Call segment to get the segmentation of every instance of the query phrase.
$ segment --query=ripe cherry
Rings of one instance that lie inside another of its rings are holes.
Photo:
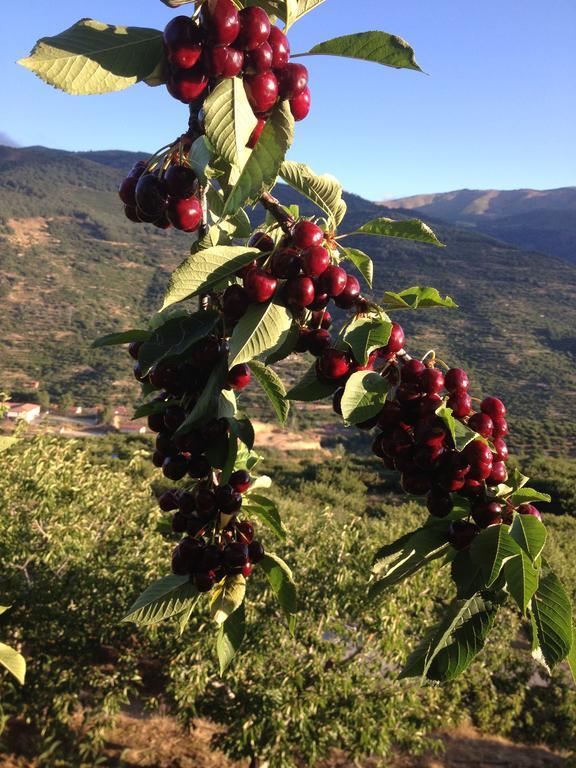
[[[248,241],[248,248],[256,248],[264,253],[271,253],[274,249],[274,240],[269,234],[262,232],[255,232]]]
[[[492,469],[490,474],[487,480],[488,485],[492,486],[497,485],[506,481],[508,475],[504,461],[495,461],[492,465]]]
[[[539,520],[543,519],[540,512],[534,505],[528,503],[524,503],[517,508],[517,512],[522,515],[529,515],[535,517]]]
[[[271,46],[266,41],[264,43],[247,53],[246,52],[244,69],[247,74],[253,74],[262,73],[268,71],[272,68],[273,55]]]
[[[320,327],[327,330],[331,327],[332,323],[332,317],[330,313],[326,311],[313,311],[309,324],[311,328],[316,328]]]
[[[183,165],[171,165],[166,172],[164,176],[164,180],[167,192],[172,198],[188,198],[193,194],[197,181],[196,176],[192,169]]]
[[[282,69],[289,63],[290,49],[290,45],[287,37],[277,26],[271,26],[268,42],[271,47],[273,56],[272,65],[273,69]]]
[[[331,382],[340,380],[349,373],[351,365],[349,355],[344,351],[333,348],[328,348],[323,351],[317,362],[317,370],[321,377]]]
[[[430,491],[432,482],[429,474],[423,471],[419,471],[412,472],[402,472],[401,485],[404,491],[409,494],[418,496],[426,494]]]
[[[242,9],[239,13],[240,29],[236,44],[240,48],[247,51],[252,51],[267,41],[270,34],[271,28],[270,20],[267,13],[261,8],[253,6]]]
[[[249,559],[252,564],[256,564],[260,562],[264,557],[265,553],[264,549],[262,545],[259,541],[252,541],[248,547],[248,553]]]
[[[355,303],[360,294],[360,284],[357,278],[352,275],[348,275],[344,289],[334,299],[336,306],[342,309],[350,309]]]
[[[241,542],[231,542],[224,548],[224,561],[227,568],[235,568],[242,567],[247,563],[249,550],[247,545]]]
[[[285,296],[287,304],[297,309],[301,309],[308,306],[313,302],[315,294],[315,287],[311,278],[307,277],[295,277],[287,280],[285,287]]]
[[[329,265],[318,278],[318,289],[320,293],[325,293],[331,297],[335,297],[341,294],[346,287],[348,276],[344,269],[335,265]]]
[[[453,415],[458,418],[462,418],[466,416],[470,413],[472,406],[472,402],[470,397],[465,390],[461,389],[451,394],[447,402],[447,406],[452,409]]]
[[[128,206],[132,208],[136,206],[135,192],[136,186],[138,182],[138,178],[133,176],[127,176],[122,182],[119,188],[118,193],[121,200]]]
[[[211,366],[217,363],[224,353],[224,348],[221,340],[215,336],[208,336],[198,342],[193,349],[193,358],[195,363],[200,366]]]
[[[199,199],[194,196],[186,198],[168,198],[167,213],[168,219],[175,228],[187,232],[193,232],[198,229],[202,221],[202,207]]]
[[[251,484],[251,476],[247,470],[237,470],[230,475],[229,483],[236,492],[243,493],[248,490]]]
[[[462,452],[463,457],[469,464],[474,465],[479,463],[490,464],[492,463],[493,457],[492,451],[488,445],[480,440],[476,439],[466,445]]]
[[[223,295],[222,304],[225,316],[230,320],[237,321],[244,315],[250,304],[250,300],[243,287],[237,284],[233,284],[226,289]]]
[[[399,352],[403,347],[405,339],[404,331],[398,323],[393,323],[392,326],[390,336],[386,346],[379,348],[378,351],[379,356],[389,359]]]
[[[215,582],[215,578],[211,573],[207,572],[208,573],[197,573],[194,578],[194,584],[200,593],[207,592],[211,590]]]
[[[505,416],[506,410],[504,403],[496,397],[486,397],[481,403],[481,411],[493,418],[501,418]]]
[[[244,54],[237,49],[226,46],[205,48],[202,58],[202,63],[205,70],[206,74],[213,78],[226,77],[233,77],[237,75],[241,72],[244,65]]]
[[[134,341],[136,342],[131,342],[128,346],[128,353],[134,360],[138,360],[138,355],[143,342],[139,341]]]
[[[485,528],[494,524],[500,524],[503,522],[502,511],[502,505],[494,501],[475,505],[472,509],[472,516],[474,520],[480,528]]]
[[[487,414],[479,412],[481,413],[476,413],[471,416],[468,421],[468,426],[482,436],[486,438],[491,437],[493,430],[493,423],[491,418]]]
[[[166,491],[159,497],[158,502],[160,509],[165,512],[171,511],[175,510],[179,508],[179,493],[178,489],[171,489]]]
[[[307,86],[301,93],[293,97],[289,102],[290,109],[295,121],[303,121],[308,115],[311,108],[311,94],[310,90]]]
[[[444,386],[444,377],[441,371],[435,368],[427,368],[421,373],[419,381],[422,391],[429,395],[436,394],[442,390]]]
[[[504,418],[500,417],[493,417],[493,438],[502,438],[507,435],[509,430],[507,422]]]
[[[420,385],[421,377],[426,369],[424,364],[419,359],[413,358],[408,360],[402,365],[401,374],[401,380],[403,384],[409,384],[414,385],[416,394],[420,395]]]
[[[169,405],[164,412],[164,423],[166,427],[170,432],[174,432],[179,428],[186,418],[186,411],[180,406],[175,404],[173,405]]]
[[[277,279],[268,272],[261,268],[257,267],[250,270],[244,277],[243,282],[245,291],[250,301],[257,303],[262,303],[268,301],[275,293],[277,286]]]
[[[148,427],[151,431],[156,433],[160,432],[165,428],[164,417],[164,413],[154,413],[149,415],[147,421]]]
[[[166,188],[164,182],[159,177],[151,173],[140,176],[135,189],[135,198],[138,209],[147,216],[153,218],[159,218],[165,210],[166,204]]]
[[[174,481],[182,480],[188,470],[188,460],[180,454],[173,457],[169,456],[165,458],[162,467],[164,476]]]
[[[142,223],[142,220],[139,215],[136,206],[124,205],[124,213],[127,218],[134,223]]]
[[[243,543],[248,544],[252,542],[254,535],[254,529],[252,524],[248,521],[242,521],[236,524],[236,528],[238,535],[239,540]]]
[[[244,389],[250,383],[251,373],[249,366],[246,364],[239,364],[232,367],[228,373],[227,384],[228,386],[237,391]]]
[[[297,277],[301,274],[303,262],[298,250],[291,248],[284,248],[279,250],[273,255],[271,265],[271,271],[274,276],[283,279]]]
[[[458,550],[465,550],[471,543],[480,530],[477,525],[461,520],[457,520],[451,523],[449,531],[449,540],[453,547]]]
[[[505,442],[502,438],[494,438],[492,441],[494,447],[496,451],[496,460],[506,462],[508,458],[509,454],[508,448]]]
[[[241,508],[242,502],[242,495],[233,488],[231,484],[226,484],[215,488],[216,505],[220,512],[227,514],[232,514],[236,512]]]
[[[199,487],[195,493],[195,506],[199,516],[204,520],[208,520],[212,517],[216,510],[216,501],[214,492],[207,488]]]
[[[460,390],[467,390],[469,386],[469,380],[467,374],[463,369],[458,368],[454,368],[447,371],[445,375],[445,386],[449,393],[454,393]]]
[[[295,248],[302,250],[310,248],[314,246],[321,246],[324,240],[324,232],[319,226],[310,221],[304,220],[300,220],[295,225],[292,232],[292,243]]]
[[[319,357],[325,349],[329,347],[331,343],[331,335],[329,331],[321,328],[321,329],[312,330],[307,335],[307,348],[314,356]]]
[[[321,246],[313,246],[304,250],[301,255],[304,274],[310,277],[316,277],[320,275],[326,270],[330,263],[330,255],[327,249]]]
[[[189,69],[195,65],[199,58],[202,50],[201,34],[198,28],[188,16],[177,16],[168,23],[164,30],[163,37],[166,48],[169,63],[181,69]]]
[[[215,45],[224,46],[231,45],[236,39],[240,31],[240,23],[239,14],[232,0],[217,0],[203,16],[203,25],[207,33],[209,41]]]
[[[280,98],[289,100],[303,93],[308,84],[308,69],[303,65],[295,63],[288,63],[286,66],[278,70],[278,77],[280,92]]]
[[[173,73],[167,84],[167,88],[170,94],[176,99],[184,103],[189,104],[193,102],[201,96],[207,86],[209,81],[204,69],[197,64],[195,67],[189,70],[178,70]]]
[[[276,102],[278,97],[278,82],[273,72],[270,71],[254,75],[250,75],[244,78],[244,84],[249,102],[254,112],[258,115],[265,113],[272,109]]]

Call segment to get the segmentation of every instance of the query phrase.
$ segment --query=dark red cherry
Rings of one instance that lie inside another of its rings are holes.
[[[505,482],[508,475],[505,463],[502,461],[494,461],[492,465],[492,469],[490,474],[486,481],[488,485],[494,486]]]
[[[244,389],[250,383],[251,375],[250,367],[246,364],[239,364],[232,367],[228,373],[227,383],[229,387],[237,391]]]
[[[305,119],[309,114],[311,107],[311,94],[310,90],[307,86],[302,92],[290,99],[289,104],[292,115],[297,122]]]
[[[307,348],[314,356],[319,357],[325,349],[329,347],[331,343],[331,335],[329,331],[321,328],[319,329],[310,331],[307,335]]]
[[[236,76],[241,72],[244,65],[244,56],[243,52],[231,47],[223,46],[204,49],[202,61],[207,74],[211,77],[216,78],[222,77],[227,78]]]
[[[297,63],[289,63],[285,66],[277,71],[278,77],[280,98],[289,100],[303,93],[308,84],[308,71],[305,66]]]
[[[493,434],[492,432],[494,438],[502,438],[507,435],[509,430],[508,425],[506,419],[499,417],[493,417]]]
[[[251,563],[256,564],[261,561],[264,557],[265,552],[263,547],[261,543],[257,541],[252,541],[249,545],[248,549],[248,553],[249,559]]]
[[[418,470],[412,472],[402,472],[401,485],[404,491],[409,494],[419,496],[426,494],[430,491],[432,482],[430,475],[426,472]]]
[[[243,9],[239,12],[240,30],[236,43],[238,47],[244,50],[249,51],[256,49],[268,40],[270,34],[271,28],[270,20],[267,13],[263,9],[256,6],[252,6]]]
[[[158,503],[161,510],[165,512],[173,511],[179,508],[179,493],[178,489],[174,488],[164,492],[158,499]]]
[[[191,168],[181,165],[173,165],[169,167],[164,176],[164,180],[168,194],[173,198],[188,198],[193,194],[196,184],[197,179],[195,174]]]
[[[301,309],[308,306],[313,302],[315,294],[315,288],[312,279],[308,277],[295,277],[287,280],[284,291],[287,304],[297,309]]]
[[[403,348],[405,337],[402,327],[397,323],[393,323],[392,325],[390,337],[386,346],[382,347],[377,350],[380,357],[387,359],[392,357],[396,354]]]
[[[295,225],[292,232],[292,245],[299,250],[304,250],[316,246],[321,246],[324,240],[324,232],[319,226],[310,221],[304,220],[300,220]]]
[[[421,377],[426,369],[424,364],[420,360],[413,358],[403,363],[401,371],[401,380],[403,384],[408,384],[415,385],[416,389],[414,391],[418,393],[420,392],[420,387]]]
[[[502,505],[493,501],[475,505],[472,509],[472,516],[477,525],[482,529],[494,524],[500,524],[503,522],[502,511]]]
[[[214,492],[208,488],[199,487],[194,494],[194,501],[196,510],[199,516],[204,520],[210,520],[216,510],[216,501]]]
[[[494,447],[496,451],[496,460],[506,462],[508,458],[509,454],[508,448],[505,442],[502,438],[494,438],[492,441]]]
[[[179,428],[186,418],[186,412],[180,405],[169,405],[164,412],[164,422],[166,427],[170,432],[174,432]]]
[[[193,102],[201,96],[208,84],[209,80],[203,68],[198,65],[189,70],[178,70],[173,73],[167,84],[167,88],[170,94],[176,99],[184,103],[189,104]]]
[[[422,373],[420,377],[420,384],[423,392],[429,395],[436,394],[442,390],[444,386],[444,377],[441,371],[435,368],[427,368]]]
[[[199,199],[194,196],[186,198],[168,198],[167,213],[168,219],[175,228],[187,232],[193,232],[198,229],[202,221],[202,207]]]
[[[247,470],[237,470],[230,475],[229,483],[236,492],[243,493],[248,490],[252,482],[250,474]]]
[[[143,342],[139,341],[131,342],[128,346],[128,353],[134,360],[138,360],[138,354]]]
[[[269,44],[266,42],[246,54],[245,59],[245,72],[249,74],[254,74],[266,72],[271,69],[273,57],[272,50]]]
[[[210,473],[211,469],[210,463],[206,457],[202,455],[198,456],[193,456],[189,459],[188,472],[191,477],[196,478],[204,478]]]
[[[197,573],[194,577],[194,583],[198,591],[202,593],[210,591],[214,585],[215,581],[215,577],[209,572],[204,573]]]
[[[174,481],[182,480],[188,470],[188,460],[180,454],[173,457],[168,456],[165,459],[162,466],[164,476]]]
[[[237,321],[244,315],[250,304],[250,300],[243,287],[237,284],[233,284],[226,289],[223,295],[222,305],[225,316],[230,320]]]
[[[528,515],[536,517],[539,520],[543,519],[540,512],[534,505],[527,503],[521,505],[517,508],[517,512],[522,515]]]
[[[122,182],[119,188],[118,193],[120,198],[125,205],[133,209],[136,205],[135,191],[138,182],[138,178],[134,176],[127,176]]]
[[[328,348],[323,351],[317,362],[317,370],[321,377],[330,382],[339,380],[346,376],[350,371],[351,363],[349,355],[344,351],[333,348]]]
[[[250,270],[244,277],[243,282],[245,291],[250,301],[257,303],[262,303],[268,301],[275,293],[277,286],[277,279],[268,272],[260,267],[257,267]]]
[[[481,463],[486,464],[491,464],[493,459],[493,455],[489,446],[480,440],[476,439],[471,442],[463,449],[462,454],[465,459],[469,464],[474,465]]]
[[[206,31],[208,39],[213,45],[227,46],[232,44],[236,39],[240,30],[240,24],[239,13],[232,0],[217,0],[209,5],[205,4],[206,11],[203,15],[203,26]]]
[[[200,366],[213,366],[220,360],[224,352],[224,348],[220,339],[214,336],[210,336],[203,339],[194,346],[193,351],[194,362]]]
[[[313,246],[304,250],[301,255],[302,263],[304,274],[310,277],[318,277],[326,270],[330,263],[330,255],[327,249],[321,246]]]
[[[124,213],[126,217],[131,221],[135,223],[142,223],[142,219],[140,217],[136,206],[124,205]]]
[[[164,417],[164,413],[154,413],[149,415],[147,420],[148,426],[151,431],[156,433],[160,432],[165,429]]]
[[[325,309],[329,302],[330,298],[326,292],[321,292],[316,281],[316,290],[314,302],[310,305],[309,305],[308,309],[314,311],[321,311]]]
[[[506,413],[506,408],[504,404],[500,399],[493,397],[486,397],[481,403],[480,407],[482,412],[493,418],[503,418]]]
[[[342,309],[349,309],[354,305],[360,294],[360,284],[357,278],[352,275],[347,275],[347,278],[345,286],[342,292],[337,295],[334,300],[336,306]]]
[[[135,190],[135,198],[138,209],[144,214],[149,217],[158,218],[162,215],[166,207],[166,188],[164,182],[156,174],[149,173],[141,176],[138,181]]]
[[[254,112],[258,115],[265,113],[272,109],[276,102],[278,97],[278,83],[276,77],[273,72],[270,71],[254,75],[250,75],[244,78],[244,84],[249,102]]]
[[[320,310],[313,312],[309,324],[311,328],[318,328],[320,327],[327,330],[331,327],[332,323],[332,317],[329,312]]]
[[[452,409],[454,415],[458,418],[462,418],[466,416],[470,413],[472,406],[472,402],[470,397],[464,389],[460,389],[451,394],[447,402],[447,406]]]
[[[282,279],[288,278],[292,278],[300,276],[302,269],[302,259],[298,250],[293,248],[283,248],[275,252],[272,258],[270,269],[273,275]]]
[[[272,66],[275,69],[282,69],[288,64],[290,55],[290,45],[287,37],[277,26],[271,26],[268,42],[271,46],[273,55]]]
[[[169,63],[181,69],[188,69],[194,66],[199,59],[202,49],[201,33],[199,29],[189,16],[177,16],[170,21],[164,30],[163,36]]]
[[[453,547],[458,550],[465,550],[471,543],[480,530],[477,525],[463,520],[457,520],[451,523],[449,531],[449,540]]]
[[[318,289],[320,293],[325,293],[331,297],[335,297],[343,292],[347,284],[347,280],[348,276],[344,269],[335,265],[329,265],[318,278]]]
[[[440,518],[446,517],[453,510],[453,502],[450,495],[440,490],[432,490],[428,493],[426,502],[428,511],[432,516]]]
[[[266,124],[266,120],[263,118],[258,118],[257,123],[250,136],[246,146],[251,149],[255,147],[258,142]]]
[[[467,390],[469,386],[469,380],[467,374],[463,369],[458,368],[454,368],[447,371],[445,375],[445,386],[449,393],[453,393],[462,390]]]
[[[468,419],[468,426],[482,436],[486,438],[491,437],[493,430],[493,423],[491,418],[486,413],[475,413]]]
[[[252,235],[248,241],[248,248],[256,248],[264,253],[269,253],[273,251],[275,244],[273,238],[269,234],[258,231]]]

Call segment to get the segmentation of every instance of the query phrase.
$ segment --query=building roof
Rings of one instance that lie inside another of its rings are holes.
[[[30,412],[36,410],[40,410],[40,405],[36,404],[28,403],[14,403],[8,402],[4,405],[12,412],[23,413]]]

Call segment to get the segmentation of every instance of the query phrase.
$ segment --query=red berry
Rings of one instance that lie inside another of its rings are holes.
[[[230,475],[229,483],[233,488],[236,491],[240,493],[247,491],[251,484],[251,478],[249,472],[245,470],[237,470]]]
[[[321,376],[325,379],[331,382],[341,379],[349,373],[351,364],[349,356],[346,352],[333,348],[329,348],[324,350],[318,360],[317,369]]]
[[[175,510],[179,508],[179,491],[176,489],[171,489],[166,491],[159,497],[158,501],[160,509],[165,512],[171,511]]]
[[[310,90],[307,86],[303,91],[303,92],[293,97],[289,102],[290,109],[295,121],[303,121],[308,115],[311,108],[311,95]]]
[[[195,174],[191,168],[181,165],[172,165],[167,170],[164,176],[164,180],[168,194],[174,198],[186,198],[191,197],[195,189],[197,179]]]
[[[309,323],[310,327],[315,328],[320,327],[327,330],[331,327],[332,323],[332,318],[329,312],[320,310],[313,312]]]
[[[120,198],[125,205],[132,207],[136,206],[135,192],[138,181],[138,178],[134,176],[127,176],[122,182],[119,188],[118,193]]]
[[[453,393],[462,390],[467,390],[469,386],[468,376],[464,370],[459,368],[452,368],[445,375],[445,386],[449,393]]]
[[[480,530],[477,525],[461,520],[457,520],[450,524],[449,536],[449,540],[453,547],[458,550],[465,550],[471,543]]]
[[[360,294],[360,284],[357,278],[352,275],[348,275],[344,289],[334,299],[336,306],[342,309],[349,309],[354,305]]]
[[[236,76],[241,72],[244,64],[244,54],[235,48],[224,46],[205,48],[202,58],[203,67],[209,76],[215,78],[223,77],[227,78]]]
[[[346,287],[348,275],[341,267],[334,265],[329,265],[318,278],[318,293],[325,293],[331,297],[335,297],[342,293]]]
[[[174,457],[166,457],[164,460],[162,465],[163,473],[166,477],[174,481],[181,480],[185,475],[188,469],[188,460],[183,456],[179,454]]]
[[[194,578],[195,585],[199,592],[208,592],[213,586],[215,582],[214,576],[210,573],[197,573]]]
[[[436,394],[442,390],[444,386],[444,377],[441,371],[435,368],[426,368],[420,376],[420,385],[423,392],[429,395]]]
[[[380,357],[388,358],[392,357],[402,349],[404,344],[405,338],[404,332],[401,326],[397,323],[393,323],[392,326],[390,336],[386,346],[379,348],[377,351]]]
[[[257,267],[250,270],[244,277],[243,282],[245,291],[250,301],[257,303],[262,303],[268,301],[275,293],[277,286],[277,279],[268,272],[260,267]]]
[[[274,276],[281,278],[290,278],[297,277],[301,274],[302,266],[302,259],[297,250],[292,248],[285,248],[278,251],[273,255],[271,265],[271,271]]]
[[[491,525],[503,523],[502,510],[502,505],[494,501],[479,504],[472,507],[472,516],[477,525],[481,528],[486,528]]]
[[[474,413],[469,419],[468,426],[482,436],[487,438],[492,436],[493,428],[493,423],[491,418],[485,413]]]
[[[270,235],[263,232],[257,231],[252,235],[248,241],[248,247],[257,249],[264,253],[268,253],[274,251],[274,240]]]
[[[254,74],[266,72],[270,70],[272,66],[273,55],[271,46],[266,42],[265,42],[245,55],[245,72],[249,74]]]
[[[289,100],[303,93],[308,84],[308,69],[303,65],[295,63],[290,63],[278,70],[278,77],[280,92],[280,98]]]
[[[463,449],[462,454],[468,463],[472,465],[480,463],[491,464],[493,459],[493,455],[489,446],[480,440],[476,439],[471,442]]]
[[[287,37],[277,26],[271,26],[268,42],[271,47],[273,56],[272,63],[272,67],[275,69],[282,69],[288,64],[290,53],[290,45]]]
[[[258,118],[257,123],[250,136],[246,146],[251,149],[255,147],[258,142],[266,124],[266,120],[263,118]]]
[[[163,180],[153,173],[148,173],[141,176],[138,180],[135,190],[135,199],[138,211],[148,217],[150,221],[156,220],[164,213],[166,206],[166,188]]]
[[[252,564],[256,564],[263,559],[265,554],[264,549],[261,543],[257,541],[252,541],[248,547],[248,553],[249,559]]]
[[[450,495],[440,490],[432,490],[428,493],[427,500],[427,509],[432,516],[440,518],[446,517],[453,510],[453,503]]]
[[[237,391],[244,389],[249,384],[251,377],[251,372],[249,366],[246,364],[238,364],[231,368],[228,374],[227,382],[228,386]]]
[[[506,436],[509,430],[507,422],[504,418],[498,417],[500,418],[493,418],[493,438],[502,438]]]
[[[508,458],[509,454],[508,448],[505,442],[502,438],[494,438],[492,442],[494,447],[496,451],[496,460],[505,462]]]
[[[285,285],[285,296],[287,304],[297,309],[301,309],[308,306],[313,302],[315,293],[315,287],[313,281],[308,277],[297,277],[288,279]]]
[[[242,521],[236,524],[236,528],[238,535],[240,541],[245,544],[249,544],[252,542],[254,535],[254,529],[252,524],[248,521]]]
[[[204,91],[207,86],[209,81],[204,70],[197,65],[197,66],[189,70],[179,70],[173,73],[167,84],[167,88],[170,94],[176,99],[184,103],[189,104],[196,100]]]
[[[142,221],[138,213],[136,206],[124,205],[124,211],[126,218],[135,223],[141,223]]]
[[[452,409],[454,417],[461,418],[466,416],[470,413],[472,406],[472,402],[470,397],[465,390],[458,390],[451,394],[447,402],[447,406]]]
[[[305,327],[299,327],[299,336],[294,349],[295,352],[304,353],[308,351],[308,338],[310,334],[310,330]]]
[[[539,520],[543,519],[540,512],[534,505],[527,503],[521,505],[517,508],[517,512],[522,515],[528,515],[536,517]]]
[[[409,494],[419,496],[426,494],[431,490],[431,478],[429,473],[417,471],[411,472],[403,472],[401,479],[401,485],[404,491]]]
[[[262,73],[248,76],[244,78],[244,84],[249,102],[254,112],[258,115],[265,113],[272,109],[276,102],[278,97],[278,82],[274,74],[270,71]]]
[[[210,9],[203,17],[203,24],[206,30],[209,40],[215,45],[231,45],[236,39],[240,30],[240,23],[239,14],[232,0],[217,0],[212,5]]]
[[[167,208],[167,215],[171,224],[177,229],[188,232],[193,232],[198,229],[202,221],[202,209],[200,201],[196,196],[182,199],[169,197]]]
[[[128,346],[128,353],[134,360],[138,360],[138,355],[143,342],[139,341],[134,341],[136,342],[131,342]]]
[[[501,418],[505,416],[506,410],[504,403],[496,397],[486,397],[481,403],[481,411],[493,418]]]
[[[177,16],[170,21],[164,30],[163,36],[169,63],[180,69],[189,69],[195,65],[199,58],[202,50],[202,45],[200,31],[190,17],[184,16]]]
[[[314,246],[321,246],[324,240],[324,232],[319,226],[308,220],[300,220],[295,225],[292,232],[292,243],[294,247],[300,250],[308,249]]]
[[[508,475],[504,461],[495,461],[492,465],[492,469],[490,474],[487,480],[487,484],[493,486],[498,485],[505,482]]]
[[[321,328],[322,329],[313,330],[308,333],[306,338],[308,351],[310,351],[312,355],[319,357],[325,349],[329,348],[331,341],[331,335],[329,331]]]
[[[318,277],[326,270],[330,263],[330,255],[327,249],[321,246],[313,246],[304,250],[301,255],[304,274],[310,277]]]
[[[254,50],[263,43],[267,41],[271,30],[271,24],[267,13],[262,9],[255,6],[242,9],[239,13],[240,31],[235,44],[240,48],[247,51]]]
[[[416,393],[420,395],[420,383],[422,375],[426,369],[424,364],[420,360],[413,358],[404,363],[401,370],[401,379],[402,383],[417,385]]]
[[[250,301],[243,287],[237,284],[230,286],[225,290],[222,301],[223,312],[227,319],[234,321],[239,320],[245,313],[248,308]]]

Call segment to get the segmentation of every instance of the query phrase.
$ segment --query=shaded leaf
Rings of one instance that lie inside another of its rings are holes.
[[[232,661],[239,649],[244,639],[246,630],[245,607],[243,601],[238,608],[226,618],[226,619],[221,625],[217,637],[216,645],[220,668],[220,675],[224,673]]]
[[[92,342],[92,348],[98,348],[108,346],[122,345],[127,343],[136,342],[143,342],[150,338],[152,332],[145,330],[135,329],[126,331],[103,335]]]
[[[175,435],[180,435],[188,432],[197,425],[205,422],[217,416],[220,403],[220,395],[226,380],[227,374],[226,360],[223,357],[213,368],[207,382],[194,407],[188,416],[175,433]]]
[[[176,359],[187,354],[196,343],[210,334],[220,319],[219,313],[212,310],[202,310],[192,314],[168,319],[164,324],[158,327],[142,345],[139,350],[138,359],[144,373],[148,372],[152,366],[166,359]]]
[[[210,614],[212,619],[218,624],[223,624],[231,614],[233,614],[240,606],[244,600],[246,588],[246,582],[244,576],[240,575],[227,576],[213,588],[210,594]]]
[[[269,353],[281,346],[284,342],[292,325],[292,316],[286,308],[272,301],[267,303],[251,305],[235,327],[230,340],[229,367],[243,363],[248,363],[264,353]]]
[[[568,657],[573,644],[572,625],[572,610],[570,600],[563,586],[554,573],[549,573],[541,579],[537,590],[531,602],[531,611],[541,652],[548,667],[552,669],[561,661]]]
[[[194,601],[198,594],[196,587],[191,583],[188,576],[169,575],[152,583],[137,599],[123,618],[123,622],[131,621],[140,626],[145,626],[156,623],[182,612],[189,607],[190,601]]]
[[[271,365],[284,359],[292,353],[298,341],[300,332],[298,323],[293,323],[289,330],[284,342],[272,353],[266,357],[265,361],[266,365]]]
[[[538,558],[544,547],[547,536],[547,532],[543,523],[536,518],[530,515],[521,515],[515,512],[510,530],[510,535],[529,556],[533,562]]]
[[[436,410],[436,415],[441,418],[448,429],[450,433],[454,446],[458,451],[462,451],[466,446],[474,440],[478,439],[478,434],[473,430],[454,417],[451,409],[443,402],[441,406]]]
[[[290,409],[290,404],[286,397],[286,390],[282,381],[275,371],[262,363],[258,361],[253,360],[249,364],[251,370],[257,380],[267,396],[273,408],[280,423],[284,426]]]
[[[297,595],[292,573],[288,565],[279,557],[272,553],[266,553],[260,564],[266,575],[272,589],[276,595],[280,605],[286,614],[290,615],[296,613],[297,609]]]
[[[480,532],[474,539],[470,547],[470,551],[473,562],[481,568],[487,587],[491,586],[497,579],[505,562],[521,552],[520,547],[510,534],[508,525],[492,525]]]
[[[509,592],[524,615],[526,613],[526,609],[538,586],[539,572],[523,550],[520,554],[507,561],[504,565],[504,574]]]
[[[316,371],[316,364],[314,363],[308,370],[303,378],[293,387],[288,392],[286,396],[288,400],[311,402],[324,399],[332,394],[342,385],[338,382],[326,383],[320,381],[317,376]]]
[[[286,540],[286,530],[282,521],[280,515],[277,505],[271,500],[258,494],[253,494],[252,490],[244,497],[242,509],[248,514],[256,517],[273,531],[282,540]]]

